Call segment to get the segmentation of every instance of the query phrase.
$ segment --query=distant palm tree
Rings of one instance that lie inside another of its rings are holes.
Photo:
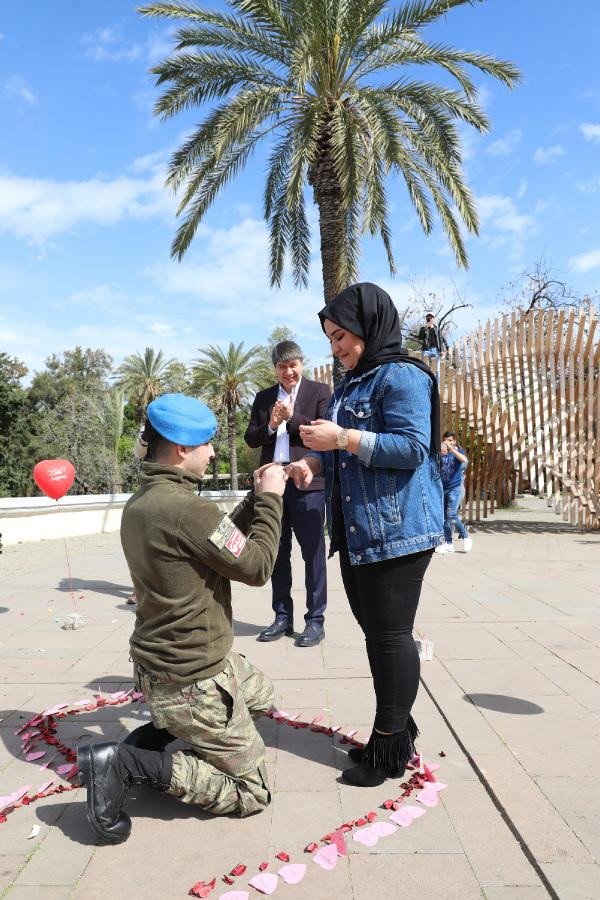
[[[365,232],[382,237],[392,274],[395,270],[387,211],[386,176],[400,174],[425,234],[431,231],[436,210],[459,265],[466,267],[468,259],[458,220],[472,233],[477,233],[478,221],[473,199],[463,177],[461,143],[456,124],[462,121],[484,133],[490,126],[466,67],[472,67],[512,87],[521,77],[515,65],[488,55],[454,48],[423,38],[424,29],[455,9],[475,0],[248,0],[225,0],[232,12],[200,8],[187,0],[150,3],[139,10],[148,16],[187,20],[175,34],[175,53],[153,68],[159,85],[169,85],[156,104],[156,113],[165,120],[188,108],[209,105],[208,114],[171,158],[168,184],[182,195],[178,213],[186,213],[172,245],[172,256],[182,259],[198,226],[223,187],[242,169],[261,140],[269,140],[270,152],[263,208],[270,231],[270,272],[272,284],[280,285],[285,261],[289,256],[295,283],[307,285],[310,256],[310,236],[303,189],[308,182],[318,209],[325,302],[358,277],[360,238]],[[457,89],[415,78],[416,66],[437,67],[456,81]]]
[[[213,345],[198,350],[202,355],[194,367],[195,386],[211,399],[218,413],[226,412],[230,461],[231,489],[238,490],[236,410],[249,399],[261,374],[263,366],[259,347],[253,347],[247,351],[243,351],[243,341],[237,347],[231,342],[226,352]]]
[[[157,396],[164,392],[169,376],[169,368],[176,360],[164,360],[162,349],[158,353],[152,348],[146,348],[143,356],[138,352],[125,357],[124,361],[116,370],[118,378],[116,382],[117,386],[122,387],[128,396],[129,400],[135,404],[139,420],[143,420],[146,408]]]

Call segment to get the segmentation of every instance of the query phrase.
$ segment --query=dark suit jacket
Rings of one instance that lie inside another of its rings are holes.
[[[289,435],[290,461],[295,462],[304,456],[307,451],[301,440],[299,430],[300,425],[309,424],[313,420],[324,417],[332,393],[327,385],[303,377],[296,396],[293,415],[287,422],[287,431]],[[279,388],[278,384],[258,392],[254,400],[249,423],[245,435],[245,441],[252,448],[261,448],[260,464],[272,463],[277,433],[269,434],[268,425],[272,410],[278,397]],[[324,490],[324,479],[320,476],[311,483],[309,490]]]

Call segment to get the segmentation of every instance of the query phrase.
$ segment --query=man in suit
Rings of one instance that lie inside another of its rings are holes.
[[[281,539],[272,578],[272,604],[275,615],[275,621],[259,634],[258,641],[271,641],[293,633],[293,615],[291,555],[293,531],[300,546],[305,566],[306,608],[304,633],[294,642],[300,647],[314,646],[324,639],[324,616],[327,599],[324,519],[325,499],[323,478],[314,480],[308,489],[299,490],[289,478],[285,489]],[[299,460],[306,452],[298,428],[324,416],[331,394],[328,385],[303,378],[303,352],[294,341],[282,341],[275,346],[271,355],[279,383],[256,394],[245,439],[251,448],[261,448],[261,465],[272,461],[286,463]]]

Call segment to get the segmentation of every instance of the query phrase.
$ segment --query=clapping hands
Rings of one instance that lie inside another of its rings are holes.
[[[294,402],[291,397],[288,402],[282,402],[281,400],[277,400],[271,413],[269,424],[273,430],[277,429],[282,422],[290,419],[293,414],[294,408]]]

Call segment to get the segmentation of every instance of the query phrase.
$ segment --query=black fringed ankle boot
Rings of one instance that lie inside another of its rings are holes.
[[[354,747],[348,751],[348,757],[354,762],[361,763],[366,761],[368,756],[368,749],[374,734],[378,734],[374,730],[363,748]],[[406,727],[412,742],[412,754],[409,759],[416,755],[415,742],[419,734],[418,728],[413,718],[409,715]],[[390,777],[401,777],[403,772],[393,772]]]
[[[418,734],[417,726],[413,719],[409,716],[406,728],[402,731],[389,734],[382,734],[374,730],[368,742],[362,751],[355,747],[356,752],[364,756],[355,768],[346,770],[341,774],[345,781],[356,786],[376,786],[383,783],[388,777],[399,778],[403,776],[407,764],[415,754],[415,741]]]

